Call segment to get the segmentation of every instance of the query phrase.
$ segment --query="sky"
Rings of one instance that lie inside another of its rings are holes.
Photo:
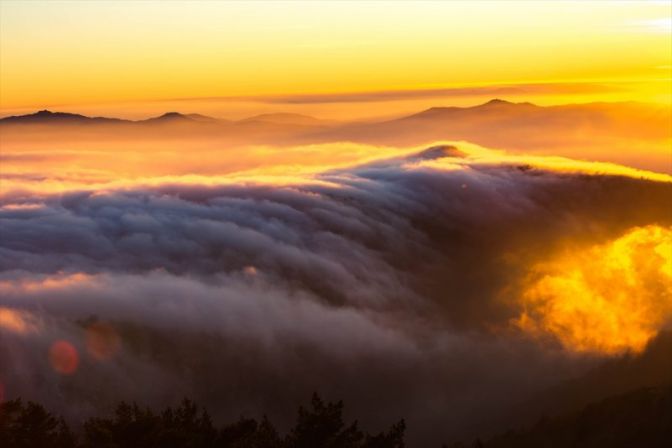
[[[181,104],[172,100],[205,99],[188,106],[227,115],[229,109],[244,110],[230,98],[299,95],[409,91],[542,84],[548,87],[533,95],[541,103],[585,102],[595,100],[633,100],[669,103],[671,97],[672,43],[671,34],[672,6],[667,2],[214,2],[183,1],[162,2],[1,1],[0,8],[0,113],[59,106],[114,113],[127,117]],[[348,106],[348,114],[379,115],[390,108],[390,98],[385,101],[358,101],[361,110]],[[320,109],[315,104],[307,110],[339,116],[338,100]],[[449,95],[450,103],[474,102],[472,94]],[[412,94],[403,101],[419,103]],[[568,83],[582,88],[566,89]]]

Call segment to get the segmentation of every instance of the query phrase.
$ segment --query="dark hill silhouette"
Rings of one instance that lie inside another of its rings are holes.
[[[517,424],[528,425],[534,423],[542,414],[551,418],[565,414],[576,413],[589,404],[638,389],[657,388],[672,384],[672,330],[661,333],[649,343],[644,352],[637,354],[626,354],[603,361],[582,375],[551,388],[541,391],[530,398],[510,408],[508,413],[497,417],[489,422],[481,421],[487,426],[501,429],[511,427]]]
[[[587,406],[580,411],[554,418],[543,418],[530,429],[522,431],[509,431],[484,443],[479,441],[474,442],[473,447],[494,448],[563,448],[567,447],[582,448],[629,448],[633,447],[662,448],[669,447],[672,440],[672,384],[661,387],[640,389],[605,399]],[[453,444],[454,448],[466,446],[461,444]]]
[[[553,413],[570,412],[580,408],[588,403],[600,400],[610,396],[620,394],[626,391],[646,387],[657,387],[667,384],[672,384],[672,331],[661,333],[651,341],[644,352],[638,355],[628,354],[608,360],[586,374],[580,377],[545,392],[534,400],[547,406],[536,412],[549,415]]]

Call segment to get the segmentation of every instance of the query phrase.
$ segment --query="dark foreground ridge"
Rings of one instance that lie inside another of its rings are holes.
[[[405,423],[402,419],[385,431],[373,435],[359,428],[357,421],[347,424],[343,418],[343,402],[325,402],[315,393],[308,408],[299,407],[295,424],[284,437],[265,416],[260,421],[242,417],[236,422],[217,428],[206,411],[187,399],[175,408],[168,407],[158,413],[135,404],[119,403],[112,417],[88,419],[76,433],[62,419],[51,414],[40,405],[32,402],[24,403],[19,399],[0,403],[0,447],[15,448],[123,448],[368,448],[404,448]],[[543,418],[531,429],[523,431],[510,431],[484,442],[478,439],[468,444],[457,442],[442,448],[565,448],[619,448],[634,447],[667,448],[672,437],[672,386],[666,387],[641,389],[590,405],[579,412],[551,419]]]
[[[521,431],[509,431],[484,443],[479,440],[470,445],[455,443],[444,448],[564,448],[662,448],[669,447],[672,442],[672,385],[665,387],[639,389],[635,391],[612,397],[587,406],[580,411],[554,418],[541,418],[532,429]]]

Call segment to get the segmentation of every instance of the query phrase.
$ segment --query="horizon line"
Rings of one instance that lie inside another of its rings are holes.
[[[338,92],[292,93],[286,94],[280,93],[252,95],[221,95],[209,96],[125,99],[113,101],[96,101],[77,103],[54,103],[39,105],[23,105],[7,107],[0,107],[0,112],[4,110],[19,110],[64,107],[83,107],[97,105],[136,103],[187,102],[192,101],[215,102],[254,102],[264,104],[286,104],[290,105],[303,104],[366,103],[449,97],[455,97],[513,95],[574,95],[624,92],[628,89],[614,85],[629,83],[625,81],[579,81],[577,82],[540,82],[518,83],[501,83],[429,88],[409,88]]]
[[[25,113],[4,115],[0,108],[0,120],[16,117],[25,117],[35,115],[41,112],[47,112],[53,114],[65,114],[81,116],[87,118],[94,119],[98,118],[123,121],[128,122],[140,122],[165,116],[171,114],[175,114],[186,117],[190,115],[199,115],[217,120],[235,122],[247,120],[258,116],[267,115],[285,114],[290,115],[300,115],[306,117],[323,120],[318,116],[307,114],[291,112],[268,112],[251,115],[243,118],[234,120],[206,115],[197,111],[185,112],[174,110],[167,110],[157,115],[153,114],[140,119],[131,119],[108,115],[91,115],[63,110],[57,110],[52,106],[34,107]],[[561,103],[549,105],[541,105],[528,101],[513,101],[501,98],[494,97],[484,102],[480,102],[467,106],[443,105],[431,106],[408,114],[402,115],[399,118],[410,116],[433,109],[453,108],[462,109],[468,109],[499,102],[514,105],[530,105],[542,108],[581,105],[610,104],[608,105],[629,104],[654,105],[658,103],[633,100],[617,101],[598,101]],[[334,121],[327,119],[322,119],[326,121]]]

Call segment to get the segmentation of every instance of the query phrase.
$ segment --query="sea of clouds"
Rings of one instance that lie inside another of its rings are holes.
[[[635,226],[672,224],[672,183],[642,177],[544,168],[525,163],[495,162],[472,157],[451,146],[439,146],[418,154],[326,171],[303,182],[282,185],[248,182],[218,185],[177,182],[150,186],[138,184],[110,190],[3,196],[0,212],[0,309],[8,310],[0,321],[0,379],[6,398],[22,397],[39,401],[74,421],[105,411],[122,398],[153,406],[171,404],[186,396],[207,407],[217,419],[266,415],[283,425],[292,421],[296,407],[316,391],[328,399],[344,399],[348,413],[375,428],[406,417],[411,441],[438,443],[496,428],[497,416],[541,390],[582,372],[597,360],[567,352],[560,345],[527,336],[510,323],[521,313],[519,295],[531,267],[564,248],[611,240]],[[75,372],[55,372],[49,354],[54,341],[68,341],[79,355]],[[91,326],[104,323],[115,346],[102,357],[93,355],[87,339]]]

